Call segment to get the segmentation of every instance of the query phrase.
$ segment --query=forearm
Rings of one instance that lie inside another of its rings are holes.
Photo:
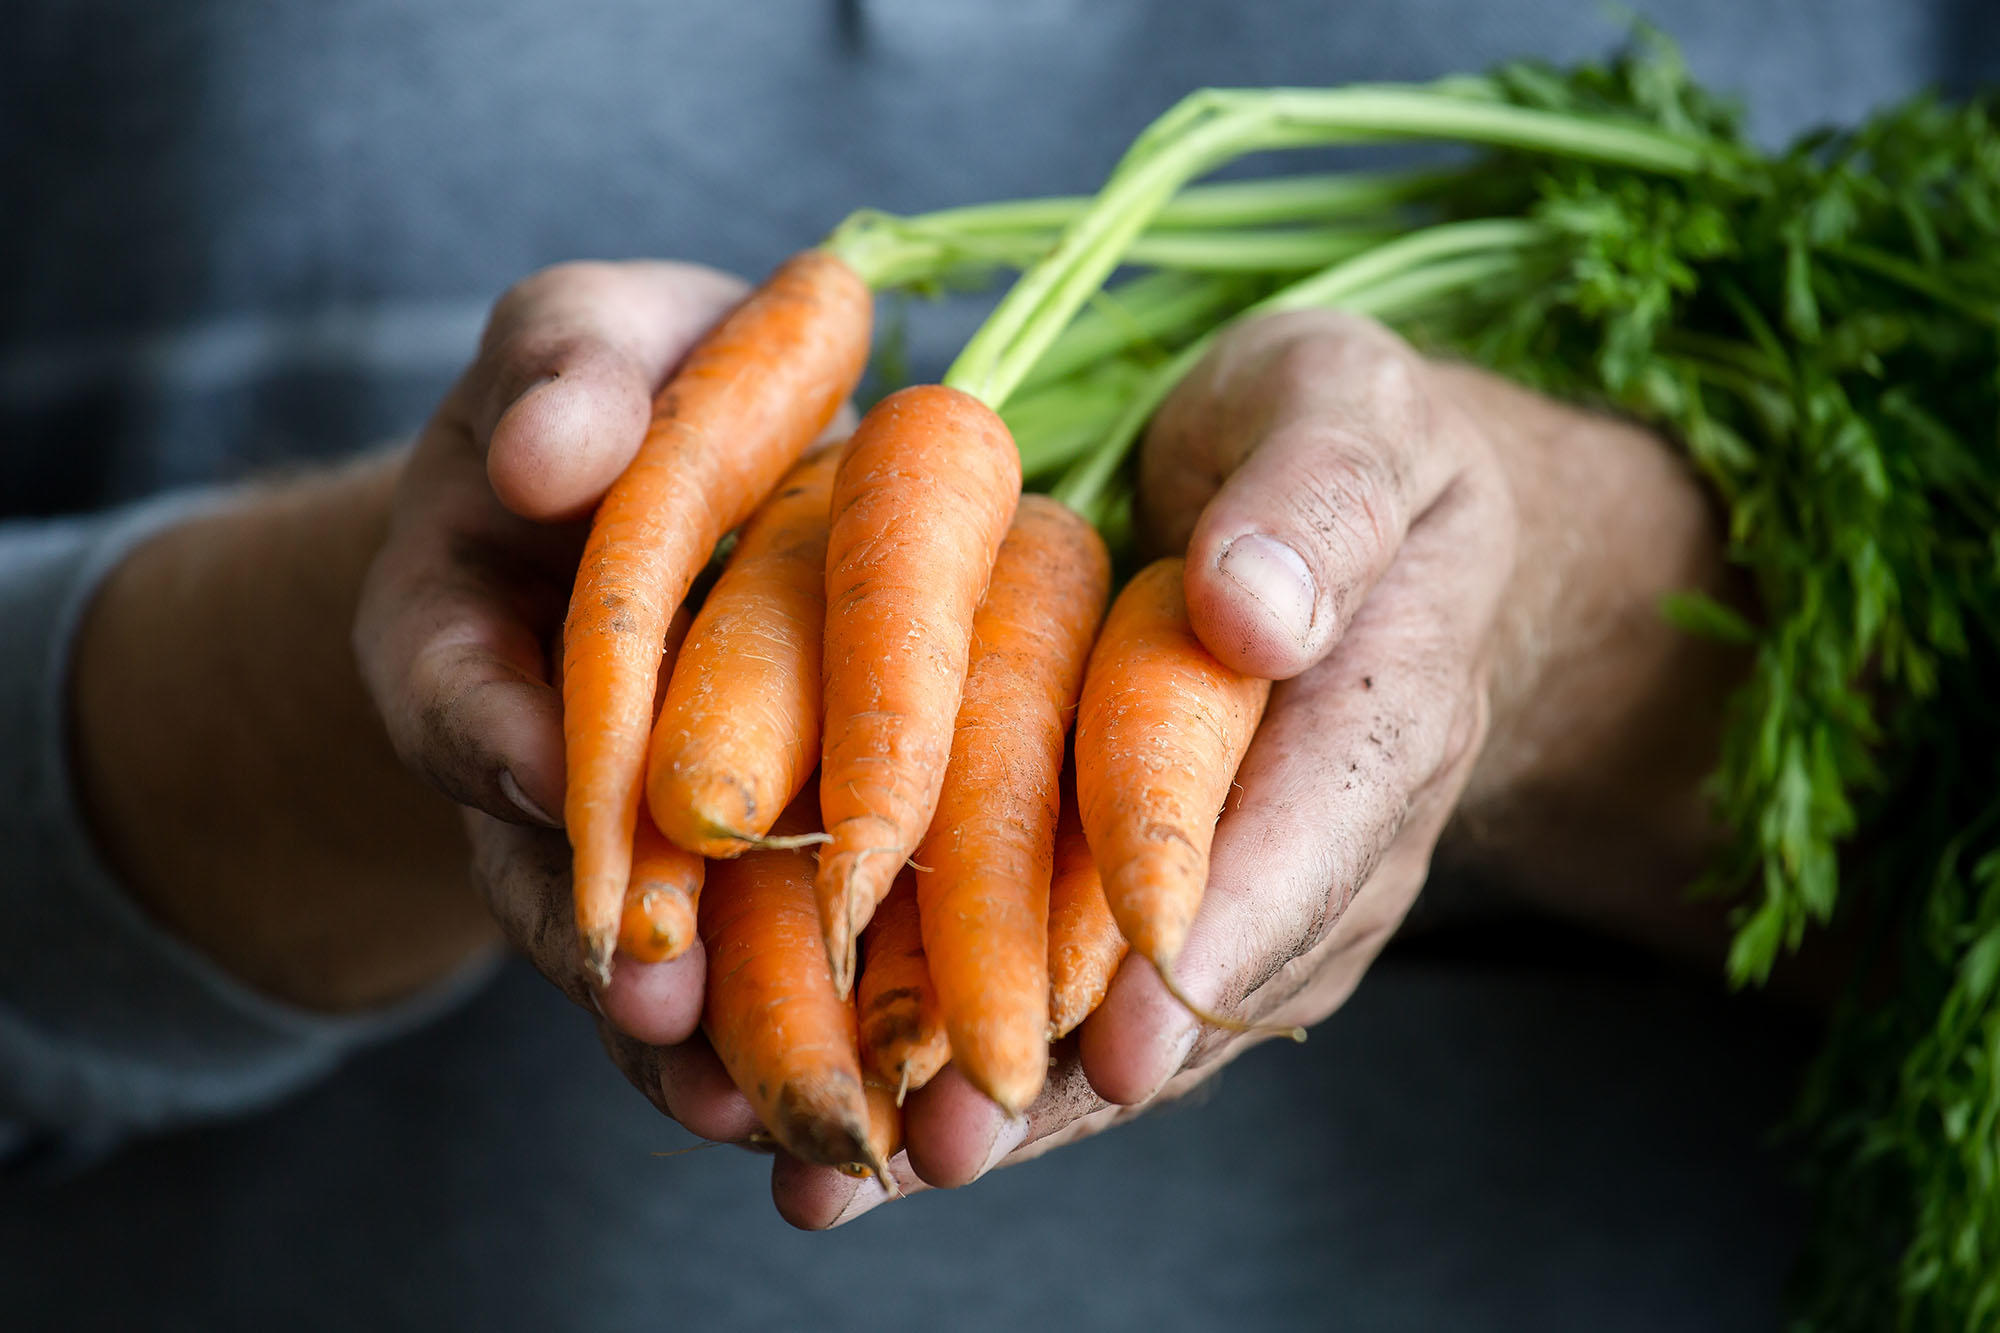
[[[1519,509],[1523,547],[1503,610],[1492,676],[1492,731],[1455,823],[1448,854],[1470,858],[1543,907],[1635,937],[1709,954],[1726,938],[1721,911],[1689,902],[1685,890],[1702,869],[1718,838],[1699,788],[1718,754],[1725,701],[1749,665],[1741,651],[1688,635],[1665,622],[1659,604],[1668,593],[1697,590],[1740,604],[1743,592],[1725,560],[1722,516],[1717,505],[1670,446],[1645,430],[1555,403],[1483,373],[1460,367],[1439,367],[1442,382],[1490,431]]]
[[[324,476],[251,490],[224,510],[167,531],[136,549],[106,581],[78,633],[72,673],[72,737],[79,796],[106,858],[141,904],[168,928],[255,989],[322,1011],[363,1008],[404,997],[447,974],[492,940],[491,924],[467,882],[465,850],[453,809],[399,766],[362,689],[348,640],[358,589],[386,522],[396,461],[376,458]]]

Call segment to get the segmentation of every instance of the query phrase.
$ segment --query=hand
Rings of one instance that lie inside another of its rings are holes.
[[[589,510],[634,454],[647,428],[653,394],[695,339],[742,296],[742,283],[712,270],[672,263],[558,265],[522,281],[497,303],[475,360],[422,433],[399,483],[386,539],[368,575],[354,631],[355,649],[371,693],[402,761],[467,808],[476,879],[510,941],[571,998],[600,1016],[607,1047],[649,1095],[661,1102],[657,1048],[686,1042],[699,1019],[704,967],[698,946],[669,965],[621,964],[611,987],[599,995],[583,978],[568,896],[568,846],[556,827],[565,782],[559,703],[548,648],[559,634]],[[690,1123],[703,1130],[730,1130],[734,1124],[695,1114]],[[693,1068],[718,1074],[721,1068],[697,1046]]]
[[[648,426],[652,394],[698,335],[739,299],[745,289],[735,278],[694,266],[666,263],[576,264],[547,268],[516,285],[495,306],[477,356],[420,436],[397,491],[387,538],[369,573],[355,628],[355,647],[371,692],[402,760],[460,803],[508,820],[555,826],[564,785],[559,701],[546,650],[560,628],[584,533],[583,519],[634,454]]]
[[[1505,837],[1467,839],[1508,871],[1561,884],[1550,863],[1571,860],[1569,910],[1649,925],[1685,922],[1661,887],[1692,864],[1704,837],[1697,797],[1734,663],[1667,630],[1654,608],[1661,593],[1685,587],[1726,588],[1718,526],[1705,497],[1662,442],[1634,428],[1555,404],[1471,369],[1428,363],[1378,325],[1350,316],[1308,311],[1235,328],[1159,411],[1142,454],[1140,509],[1155,546],[1186,551],[1189,614],[1204,643],[1227,665],[1280,680],[1216,835],[1208,891],[1179,963],[1181,983],[1203,1005],[1261,1023],[1312,1025],[1341,1005],[1411,908],[1454,808],[1507,812]],[[905,1188],[966,1183],[996,1163],[1031,1157],[1190,1088],[1261,1037],[1201,1028],[1142,961],[1129,960],[1072,1048],[1060,1049],[1047,1092],[1025,1118],[1011,1122],[948,1069],[907,1107]],[[823,1226],[855,1217],[888,1196],[875,1188],[781,1160],[776,1183],[780,1210],[800,1225]],[[1604,882],[1638,890],[1606,902]],[[1653,880],[1635,884],[1632,865],[1655,867]]]

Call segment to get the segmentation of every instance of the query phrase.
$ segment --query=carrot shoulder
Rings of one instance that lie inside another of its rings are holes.
[[[1075,747],[1080,816],[1111,912],[1132,949],[1151,961],[1173,988],[1172,964],[1183,944],[1204,890],[1214,829],[1269,695],[1270,683],[1226,669],[1204,648],[1192,630],[1185,607],[1182,560],[1160,559],[1140,572],[1115,600],[1091,657],[1082,693]]]
[[[818,762],[828,513],[838,449],[826,449],[799,463],[742,529],[725,568],[704,601],[677,662],[653,733],[647,767],[647,804],[662,833],[684,848],[712,857],[735,856],[747,846],[740,835],[763,836],[804,784]]]
[[[864,1088],[854,1007],[835,992],[819,930],[809,853],[789,849],[751,852],[735,859],[711,863],[698,918],[708,966],[703,1028],[720,1059],[765,1126],[785,1149],[803,1160],[847,1169],[859,1165],[880,1173],[886,1166],[874,1144],[879,1131]],[[780,826],[789,830],[809,827],[809,813],[796,805]]]
[[[972,396],[940,386],[919,386],[886,397],[864,419],[844,452],[835,478],[828,554],[824,676],[825,711],[820,799],[826,833],[817,883],[828,954],[843,995],[854,978],[854,940],[916,846],[935,811],[967,668],[973,617],[1019,497],[1021,463],[1000,417]]]
[[[719,539],[748,515],[829,421],[861,375],[869,348],[870,296],[862,280],[831,254],[808,250],[785,264],[695,347],[655,400],[651,424],[635,458],[601,501],[587,539],[563,631],[563,687],[567,773],[565,816],[574,854],[574,904],[587,967],[602,981],[607,979],[627,882],[658,668],[667,623]]]
[[[1037,495],[1023,498],[974,621],[974,648],[935,819],[916,854],[918,899],[924,943],[955,1063],[973,1084],[1011,1114],[1020,1114],[1039,1093],[1046,1074],[1048,1030],[1048,900],[1065,744],[1088,653],[1108,596],[1109,559],[1102,540],[1086,521],[1055,500]]]

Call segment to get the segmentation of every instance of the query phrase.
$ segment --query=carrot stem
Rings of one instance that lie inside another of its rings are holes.
[[[1718,145],[1619,119],[1544,112],[1470,94],[1475,84],[1459,81],[1440,89],[1386,85],[1332,89],[1208,90],[1190,95],[1139,136],[1092,205],[1067,228],[1057,248],[1021,277],[947,372],[944,382],[999,407],[1089,296],[1125,257],[1136,237],[1184,183],[1237,157],[1259,151],[1394,139],[1437,138],[1544,151],[1673,174],[1692,174],[1723,165]]]
[[[1092,196],[1070,196],[986,203],[903,217],[872,209],[857,211],[842,222],[825,243],[879,291],[946,282],[953,271],[996,266],[1028,267],[1053,249],[1066,228],[1093,204]],[[1454,172],[1408,171],[1322,173],[1198,186],[1181,191],[1160,208],[1147,230],[1148,237],[1203,228],[1218,232],[1337,221],[1394,224],[1408,209],[1458,182]]]
[[[1392,241],[1326,269],[1245,308],[1236,319],[1273,312],[1335,305],[1369,314],[1385,315],[1428,300],[1440,292],[1463,290],[1481,276],[1513,263],[1521,252],[1548,238],[1546,230],[1537,223],[1515,219],[1483,219],[1437,226]],[[1155,409],[1210,349],[1226,324],[1189,343],[1133,393],[1120,416],[1096,446],[1050,492],[1080,513],[1091,514]],[[1448,267],[1443,260],[1461,260]]]

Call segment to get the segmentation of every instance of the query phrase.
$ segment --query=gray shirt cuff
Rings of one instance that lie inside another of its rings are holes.
[[[147,537],[222,502],[218,492],[172,495],[104,517],[0,525],[0,849],[0,1079],[0,1148],[54,1148],[66,1155],[98,1151],[128,1135],[240,1112],[268,1104],[324,1072],[354,1046],[413,1025],[460,998],[491,970],[484,964],[429,994],[380,1012],[336,1018],[295,1009],[254,992],[147,918],[101,862],[76,803],[69,759],[67,683],[71,645],[93,592],[124,555]]]

